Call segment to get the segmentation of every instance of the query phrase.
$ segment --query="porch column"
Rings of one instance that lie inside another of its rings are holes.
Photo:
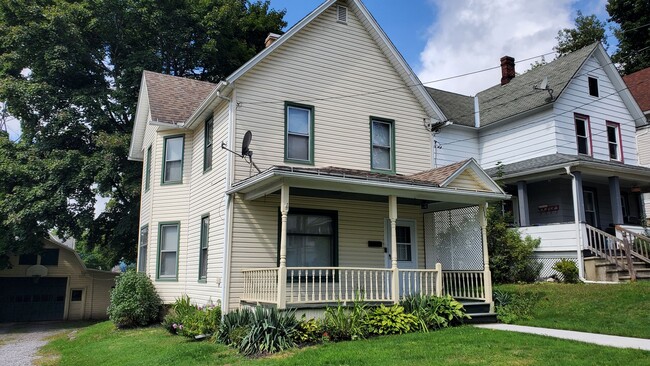
[[[577,171],[571,173],[574,175],[574,202],[577,207],[577,216],[576,221],[581,223],[586,221],[586,218],[584,206],[583,185],[581,172]]]
[[[397,209],[397,197],[392,194],[389,198],[389,216],[391,228],[391,271],[392,285],[391,289],[393,302],[396,304],[399,302],[399,274],[397,264],[397,238],[396,231]]]
[[[584,198],[583,194],[582,179],[581,172],[577,171],[571,172],[570,167],[565,167],[566,171],[572,178],[572,188],[574,211],[575,226],[577,243],[577,250],[576,254],[578,259],[579,279],[584,279],[584,267],[583,252],[585,238],[583,235],[584,228],[583,230],[581,223],[585,222]]]
[[[492,288],[491,273],[489,265],[489,259],[487,237],[487,212],[488,204],[484,203],[479,205],[479,221],[481,228],[482,238],[484,274],[484,287],[486,303],[487,301],[490,305],[490,312],[494,312],[494,306],[492,296]]]
[[[621,201],[621,194],[619,176],[613,176],[608,178],[609,182],[609,189],[610,199],[612,210],[612,217],[614,225],[619,225],[624,223],[623,213]]]
[[[518,200],[520,224],[521,227],[530,226],[528,198],[527,191],[527,183],[524,181],[517,181],[518,195]]]
[[[286,264],[287,228],[287,220],[289,208],[289,186],[284,183],[281,187],[281,201],[280,205],[281,215],[281,224],[280,247],[280,259],[278,272],[277,299],[277,305],[278,309],[286,309],[286,290],[287,268]]]

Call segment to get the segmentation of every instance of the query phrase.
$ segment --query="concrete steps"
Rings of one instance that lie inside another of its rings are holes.
[[[484,324],[497,323],[497,317],[496,313],[490,312],[491,304],[485,302],[467,301],[459,300],[464,306],[467,314],[472,318],[464,320],[464,324]]]

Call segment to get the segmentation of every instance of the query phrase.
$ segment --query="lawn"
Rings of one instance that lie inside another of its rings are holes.
[[[103,322],[85,328],[71,334],[67,333],[58,336],[40,352],[47,356],[41,364],[48,365],[158,365],[165,364],[188,365],[366,365],[422,365],[431,364],[456,365],[571,365],[637,364],[650,357],[650,353],[637,350],[618,349],[539,336],[481,329],[466,326],[427,333],[415,333],[399,336],[378,337],[361,341],[334,343],[294,350],[269,357],[256,359],[245,358],[224,346],[207,342],[192,342],[178,336],[172,336],[159,327],[131,330],[116,330],[110,322]]]
[[[541,294],[541,299],[533,309],[532,318],[528,320],[518,320],[515,324],[572,330],[633,337],[650,338],[650,285],[650,281],[636,283],[616,284],[611,285],[601,284],[573,284],[542,283],[526,285],[500,285],[495,288],[519,293],[532,292]]]

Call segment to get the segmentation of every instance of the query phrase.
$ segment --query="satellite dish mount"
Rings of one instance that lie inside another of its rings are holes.
[[[253,151],[249,148],[252,138],[252,133],[250,130],[245,133],[243,140],[241,154],[227,148],[226,142],[222,142],[221,148],[225,150],[234,154],[244,159],[249,165],[252,170],[253,166],[259,174],[261,171],[253,161]]]

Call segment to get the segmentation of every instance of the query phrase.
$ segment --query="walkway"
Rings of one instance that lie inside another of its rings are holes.
[[[650,339],[635,338],[591,333],[574,331],[552,329],[535,327],[504,324],[483,324],[475,326],[480,328],[527,333],[578,341],[620,348],[632,348],[650,351]]]

